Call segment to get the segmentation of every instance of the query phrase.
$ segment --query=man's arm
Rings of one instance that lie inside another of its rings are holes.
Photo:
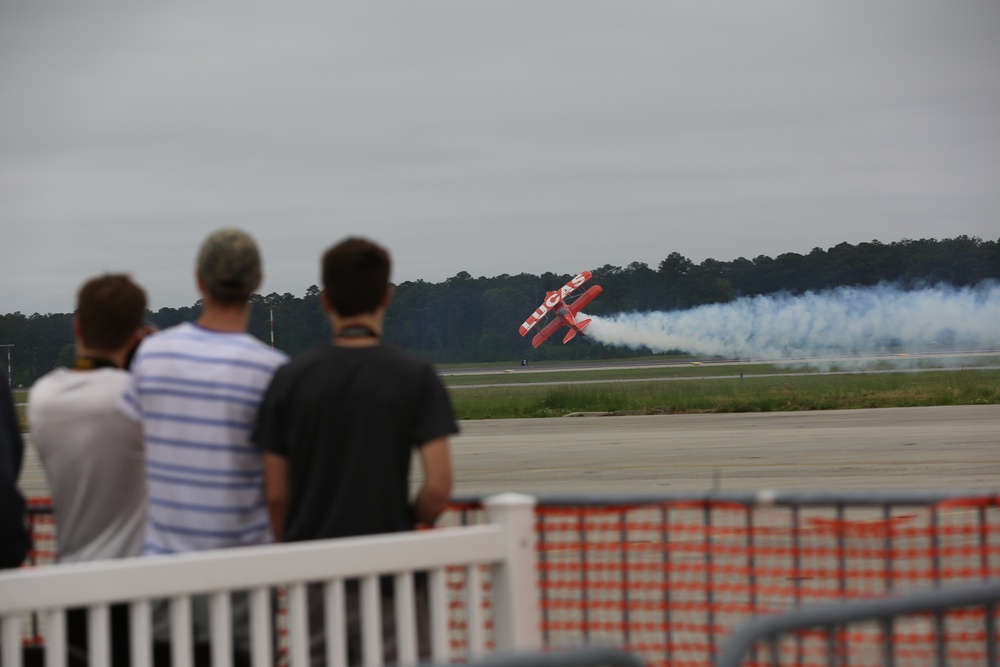
[[[0,372],[0,568],[20,566],[31,547],[31,538],[25,524],[25,502],[16,485],[21,466],[23,451],[23,443],[14,406],[6,377]]]
[[[269,517],[273,535],[276,542],[282,541],[284,537],[284,523],[287,511],[288,502],[289,480],[288,462],[286,458],[265,451],[264,455],[265,477],[265,491],[268,508]]]
[[[423,471],[423,484],[414,502],[414,513],[418,523],[431,526],[445,508],[450,497],[452,489],[452,471],[449,441],[447,437],[440,437],[425,444],[419,449]]]

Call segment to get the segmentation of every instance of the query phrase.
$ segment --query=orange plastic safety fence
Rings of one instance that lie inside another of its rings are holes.
[[[693,501],[636,506],[538,508],[540,590],[545,643],[550,646],[570,646],[585,643],[617,646],[639,653],[649,665],[710,665],[728,635],[756,616],[776,613],[808,604],[867,597],[1000,576],[1000,508],[994,498],[954,501],[930,507],[858,506],[763,506]],[[981,619],[949,632],[949,650],[965,641],[965,652],[984,657],[985,637]],[[848,644],[881,646],[881,640],[868,642],[863,635],[851,636]],[[825,664],[825,658],[799,660],[793,664]],[[915,642],[903,648],[916,653]]]

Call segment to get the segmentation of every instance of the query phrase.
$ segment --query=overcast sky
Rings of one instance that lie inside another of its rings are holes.
[[[240,225],[259,238],[265,261],[264,292],[303,294],[318,278],[320,251],[349,233],[369,236],[387,245],[395,257],[394,281],[441,281],[463,270],[477,276],[576,271],[640,261],[653,267],[675,250],[695,261],[810,251],[846,242],[970,236],[1000,239],[1000,3],[995,0],[764,0],[753,2],[428,1],[384,4],[208,2],[129,3],[5,0],[0,5],[0,312],[71,312],[78,284],[101,271],[128,271],[147,288],[153,309],[190,305],[198,298],[191,275],[197,245],[212,228]]]

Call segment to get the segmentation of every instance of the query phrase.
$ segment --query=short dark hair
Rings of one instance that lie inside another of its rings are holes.
[[[388,251],[372,241],[357,237],[348,237],[327,250],[322,258],[322,280],[329,304],[337,314],[346,317],[375,312],[382,302],[389,284],[391,261]]]
[[[142,324],[145,318],[147,299],[145,291],[124,274],[107,274],[88,280],[80,289],[77,296],[77,317],[80,338],[86,347],[106,351],[117,350],[126,344],[131,336]]]

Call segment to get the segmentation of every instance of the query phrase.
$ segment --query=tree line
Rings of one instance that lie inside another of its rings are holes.
[[[946,240],[927,239],[838,245],[828,249],[815,248],[807,254],[787,253],[773,257],[739,258],[726,262],[709,258],[698,264],[673,251],[654,268],[640,261],[624,267],[608,265],[591,269],[594,284],[601,284],[605,291],[585,309],[588,314],[605,315],[622,312],[670,311],[777,292],[800,293],[891,282],[906,289],[941,283],[962,287],[1000,278],[1000,241],[984,241],[976,237],[960,236]],[[558,289],[573,276],[566,274],[522,274],[475,278],[464,270],[442,282],[409,281],[395,285],[395,296],[385,322],[385,341],[436,363],[473,363],[528,360],[601,359],[633,356],[647,352],[596,345],[581,337],[564,346],[557,342],[532,349],[529,338],[518,335],[518,326],[539,306],[547,291]],[[0,316],[0,344],[13,344],[14,348],[0,348],[0,356],[11,351],[13,385],[28,386],[51,368],[72,363],[71,314],[24,315],[18,312]],[[250,332],[266,343],[274,342],[275,346],[293,355],[330,338],[330,329],[319,303],[319,287],[311,284],[300,298],[289,293],[252,296]],[[148,314],[148,320],[161,329],[199,316],[200,304],[177,308],[163,308]]]

